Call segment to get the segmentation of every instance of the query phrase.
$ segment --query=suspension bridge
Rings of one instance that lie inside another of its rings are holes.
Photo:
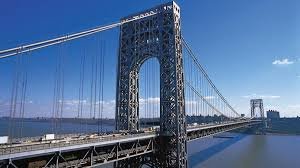
[[[265,123],[262,100],[256,99],[251,101],[251,117],[243,117],[233,108],[211,80],[187,41],[181,33],[180,8],[175,2],[170,2],[133,15],[122,18],[119,22],[56,38],[0,51],[0,60],[14,61],[15,71],[13,78],[8,118],[9,118],[8,139],[7,143],[0,144],[0,167],[95,167],[111,163],[115,167],[187,167],[187,142],[201,138],[244,127],[261,126]],[[30,73],[28,69],[30,60],[39,57],[47,57],[44,55],[53,55],[56,59],[54,70],[53,98],[50,117],[52,124],[51,138],[43,137],[23,137],[23,127],[28,99],[28,92],[34,89],[28,90]],[[71,83],[70,88],[74,88],[79,99],[75,102],[77,108],[72,110],[71,116],[66,114],[68,103],[66,99],[67,80],[68,74],[65,66],[73,61],[78,73],[78,89]],[[119,34],[116,67],[110,67],[107,57],[109,57],[107,50],[111,49],[105,39],[105,33],[117,29]],[[106,92],[109,86],[115,86],[115,97],[114,104],[115,117],[105,110],[105,100]],[[80,129],[68,134],[62,132],[63,120],[68,117],[80,122]],[[105,122],[112,119],[116,129],[104,130]],[[97,131],[89,131],[90,121],[96,122]],[[116,81],[112,82],[106,78],[112,74],[116,74]],[[260,111],[259,116],[254,112],[257,106]],[[89,102],[86,101],[85,97],[89,97]],[[104,82],[110,83],[107,87]]]

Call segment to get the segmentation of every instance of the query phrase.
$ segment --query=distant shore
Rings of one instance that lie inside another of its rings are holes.
[[[0,117],[0,122],[5,120],[6,121],[12,120],[18,122],[55,122],[79,124],[95,125],[102,124],[113,126],[115,125],[115,119],[109,118],[104,118],[100,119],[94,118],[61,118],[59,119],[42,117],[30,118],[12,118],[14,119],[7,117]],[[267,121],[268,127],[265,132],[270,135],[294,135],[299,136],[300,134],[300,119],[299,117],[297,118],[288,118],[272,119]],[[159,118],[154,119],[156,120],[146,119],[141,119],[141,123],[145,124],[149,123],[150,125],[154,123],[159,126]]]
[[[269,119],[267,122],[268,127],[266,131],[268,134],[279,135],[300,135],[300,119],[299,117],[297,118],[285,118]]]
[[[7,117],[0,117],[0,121],[3,120],[10,120],[26,122],[60,122],[69,123],[73,123],[77,124],[78,123],[82,123],[92,125],[96,125],[99,123],[105,124],[108,125],[115,125],[115,121],[116,120],[107,118],[101,119],[93,118],[89,119],[91,118],[45,118],[41,117],[33,118],[12,118],[14,119]]]
[[[276,135],[285,136],[289,136],[293,135],[296,136],[300,136],[300,133],[295,133],[281,132],[267,132],[266,135]]]

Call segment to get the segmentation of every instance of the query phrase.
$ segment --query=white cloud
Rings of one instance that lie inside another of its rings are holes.
[[[150,97],[146,99],[142,98],[139,99],[139,103],[142,104],[148,104],[146,103],[155,104],[159,104],[160,102],[160,98],[158,97]]]
[[[152,117],[159,117],[160,109],[160,98],[158,97],[151,97],[147,98],[140,98],[139,101],[139,106],[140,104],[139,111],[140,117],[146,117],[150,115]],[[113,100],[104,100],[106,101],[96,102],[96,107],[98,107],[98,104],[103,104],[103,117],[110,118],[114,118],[115,116],[115,101]],[[77,114],[79,101],[77,100],[64,100],[64,115],[73,116]],[[187,100],[185,101],[186,107],[186,112],[189,116],[190,115],[196,112],[196,108],[198,111],[200,108],[200,104],[204,102],[199,99],[199,101],[193,100]],[[83,100],[83,116],[85,117],[89,117],[90,115],[90,102],[86,100]],[[206,99],[213,99],[216,97],[212,96],[207,96]],[[212,115],[212,111],[209,107],[209,111]],[[98,114],[96,111],[96,115]]]
[[[62,103],[63,101],[64,105],[71,105],[69,106],[73,105],[77,105],[81,102],[83,105],[87,104],[87,100],[77,100],[73,99],[75,100],[63,100],[65,101],[59,100],[59,103]]]
[[[277,95],[259,95],[254,93],[254,94],[242,96],[244,98],[249,98],[254,99],[254,98],[269,99],[277,99],[281,97]]]
[[[274,65],[287,65],[294,64],[294,61],[290,61],[289,59],[285,58],[286,59],[279,60],[275,60],[271,63]]]
[[[91,105],[91,102],[87,100],[78,100],[74,99],[76,100],[64,100],[64,111],[63,113],[64,117],[73,117],[77,115],[78,113],[78,107],[79,103],[82,103],[82,116],[85,117],[90,117],[90,115],[94,116],[94,109],[95,111],[95,117],[97,118],[99,114],[99,108],[101,109],[103,106],[103,112],[102,116],[105,118],[113,118],[115,113],[115,101],[113,100],[98,101]],[[92,108],[92,113],[91,110],[91,106]],[[63,102],[61,101],[60,101],[58,102]]]
[[[293,109],[300,109],[300,104],[296,104],[292,105],[288,105],[288,108]]]
[[[10,101],[1,101],[0,99],[0,107],[4,107],[5,106],[10,107],[11,105]],[[31,100],[23,102],[26,104],[31,104],[35,103]],[[17,102],[16,104],[17,106],[21,104],[21,102]]]
[[[208,100],[215,99],[215,97],[213,96],[205,96],[204,99]]]
[[[196,105],[197,103],[197,101],[187,100],[185,101],[185,105]]]
[[[260,98],[267,99],[277,99],[281,97],[277,95],[276,95],[261,95]]]

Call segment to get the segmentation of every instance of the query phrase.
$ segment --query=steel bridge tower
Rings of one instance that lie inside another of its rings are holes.
[[[257,118],[256,114],[255,113],[255,109],[258,108],[259,108],[260,119],[261,118],[263,122],[263,133],[265,133],[265,129],[267,128],[267,124],[264,112],[263,101],[262,99],[252,99],[250,100],[251,114],[251,118]]]
[[[170,2],[156,7],[149,10],[123,18],[121,22],[133,19],[135,20],[121,25],[120,30],[120,38],[118,64],[116,103],[116,130],[127,130],[131,131],[138,130],[140,126],[139,121],[139,71],[142,64],[148,59],[154,57],[159,61],[160,67],[160,134],[159,146],[160,144],[159,155],[159,167],[187,167],[186,130],[185,111],[184,90],[183,65],[180,20],[180,7],[174,2]]]
[[[252,99],[250,100],[251,114],[251,118],[255,118],[256,117],[255,114],[255,109],[258,108],[259,108],[260,117],[263,118],[264,118],[264,113],[263,100],[261,99]]]

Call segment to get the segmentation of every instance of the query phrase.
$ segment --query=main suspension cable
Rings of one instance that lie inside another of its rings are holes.
[[[187,43],[184,39],[185,38],[181,37],[183,44],[184,48],[185,46],[189,54],[193,60],[194,62],[207,80],[214,90],[227,106],[230,109],[239,117],[240,116],[227,101],[219,91],[213,83],[206,72],[197,59],[195,55]]]
[[[37,50],[43,48],[58,44],[73,40],[87,36],[100,32],[114,28],[133,21],[151,16],[158,14],[155,12],[151,12],[151,13],[139,16],[137,16],[131,19],[124,20],[104,26],[96,27],[96,28],[80,32],[52,39],[39,42],[27,45],[25,45],[13,48],[0,51],[0,59],[1,59],[17,55],[21,53],[25,53],[31,51]]]

